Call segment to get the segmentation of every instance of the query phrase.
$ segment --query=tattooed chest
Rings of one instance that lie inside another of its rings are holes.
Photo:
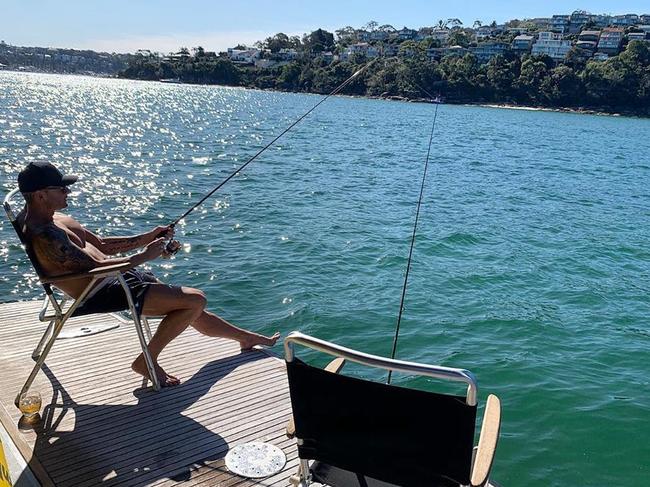
[[[72,242],[81,248],[84,248],[86,245],[85,237],[82,232],[76,232],[72,229],[66,226],[59,224],[55,225],[60,229],[64,231],[70,240]]]

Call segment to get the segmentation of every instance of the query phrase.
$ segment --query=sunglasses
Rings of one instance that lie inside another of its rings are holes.
[[[49,186],[42,189],[47,190],[58,190],[62,192],[66,193],[70,192],[70,188],[66,186]]]

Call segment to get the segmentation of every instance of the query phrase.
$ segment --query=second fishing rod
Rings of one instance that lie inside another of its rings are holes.
[[[172,222],[169,226],[173,228],[183,219],[187,216],[229,181],[233,178],[270,147],[278,140],[329,98],[339,93],[353,81],[374,62],[374,60],[369,62],[356,71],[344,81],[301,116],[292,123],[284,130],[234,171],[186,211]],[[169,255],[173,255],[180,249],[180,245],[175,240],[170,240],[167,245],[166,252]]]

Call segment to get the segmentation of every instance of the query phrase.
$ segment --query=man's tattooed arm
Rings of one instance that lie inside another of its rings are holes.
[[[93,268],[125,262],[129,262],[128,258],[107,259],[101,260],[95,259],[71,241],[65,231],[64,231],[52,224],[45,227],[32,237],[31,244],[33,249],[42,267],[51,275],[61,275],[71,273],[85,272]]]
[[[167,226],[158,226],[150,231],[137,236],[123,237],[100,237],[84,228],[86,236],[86,240],[97,248],[106,255],[113,255],[126,252],[147,246],[156,239],[164,235],[168,238],[173,237],[173,230]]]
[[[98,239],[99,241],[98,249],[108,255],[114,255],[120,253],[124,253],[142,247],[151,242],[151,240],[147,234],[137,235],[139,236],[125,237],[103,237]]]
[[[70,240],[67,234],[62,230],[52,224],[45,227],[33,236],[31,243],[33,249],[41,265],[44,269],[54,271],[53,274],[64,274],[69,273],[84,272],[97,266],[98,263]]]

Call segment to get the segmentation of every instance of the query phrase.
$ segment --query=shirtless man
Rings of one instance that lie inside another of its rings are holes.
[[[131,237],[100,237],[91,232],[71,217],[57,211],[67,207],[68,186],[77,181],[77,176],[64,175],[50,163],[36,162],[28,165],[18,176],[19,188],[27,204],[18,217],[19,224],[43,271],[48,277],[88,271],[93,268],[125,263],[131,266],[123,275],[132,294],[136,308],[144,316],[164,316],[148,346],[161,386],[172,386],[180,383],[179,379],[166,373],[158,363],[158,358],[164,347],[190,325],[206,336],[222,337],[238,341],[242,350],[258,345],[273,346],[279,337],[279,333],[267,337],[238,328],[205,309],[206,298],[203,292],[195,288],[173,286],[161,283],[151,273],[135,268],[143,263],[156,259],[165,253],[165,239],[173,236],[173,227],[159,226],[146,233]],[[128,309],[125,293],[116,278],[107,278],[98,283],[90,292],[82,307],[85,313],[111,312]],[[91,279],[83,279],[62,281],[54,285],[74,298],[78,297]],[[144,358],[141,353],[130,366],[135,372],[149,378]],[[138,249],[143,249],[126,257],[108,257]]]

